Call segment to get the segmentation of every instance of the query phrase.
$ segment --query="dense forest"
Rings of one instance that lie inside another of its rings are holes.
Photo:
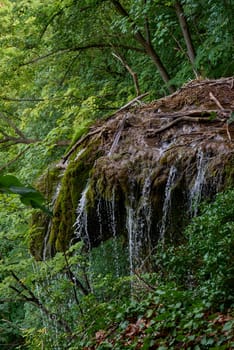
[[[205,349],[222,350],[234,348],[234,186],[233,128],[234,116],[234,0],[16,0],[0,0],[0,47],[0,209],[0,348],[4,350],[149,349]],[[158,153],[150,153],[156,142],[162,142]],[[183,122],[193,123],[190,129]],[[178,133],[179,143],[173,139]],[[147,160],[147,169],[142,163]]]

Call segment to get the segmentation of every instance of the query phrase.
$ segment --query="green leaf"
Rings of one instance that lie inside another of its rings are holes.
[[[19,180],[15,176],[11,175],[3,175],[5,176],[0,176],[0,190],[6,190],[10,188],[12,186],[20,186],[18,187],[22,186],[22,185]]]
[[[33,208],[40,209],[49,215],[52,215],[52,212],[42,204],[46,201],[44,197],[40,192],[35,189],[31,187],[27,187],[23,186],[19,180],[15,176],[11,175],[3,175],[5,176],[0,176],[0,192],[10,194],[15,194],[20,196],[20,198],[21,202],[25,205],[30,206]]]

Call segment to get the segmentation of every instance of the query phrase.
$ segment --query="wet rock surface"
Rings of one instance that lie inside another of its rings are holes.
[[[41,255],[45,257],[65,249],[74,241],[84,239],[89,248],[97,246],[104,240],[121,235],[125,237],[129,247],[129,253],[132,257],[131,268],[154,248],[159,240],[165,242],[169,240],[176,242],[181,239],[183,228],[193,216],[198,214],[201,200],[211,200],[217,192],[234,185],[234,120],[233,116],[234,106],[234,78],[226,78],[218,80],[192,81],[172,95],[139,107],[130,107],[93,126],[88,133],[76,143],[62,161],[66,168],[58,195],[54,204],[54,216],[50,226],[51,232],[47,242],[41,243]],[[47,255],[46,251],[48,245],[51,249]]]

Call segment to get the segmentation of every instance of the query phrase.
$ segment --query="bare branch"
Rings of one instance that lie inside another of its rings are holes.
[[[221,104],[218,99],[214,96],[212,92],[210,92],[209,95],[211,99],[211,101],[212,99],[221,111],[225,111],[224,107]],[[226,130],[227,136],[230,142],[231,140],[232,142],[232,138],[229,130],[228,120],[226,123]]]
[[[125,67],[132,77],[134,84],[137,95],[138,97],[140,94],[140,89],[138,79],[137,73],[134,72],[128,64],[122,55],[114,53],[112,53],[113,56],[119,60],[124,67]]]
[[[0,113],[0,117],[14,130],[17,135],[24,139],[25,139],[25,136],[19,129],[15,124],[9,117],[10,116],[6,117],[3,113]]]
[[[14,98],[2,96],[0,96],[1,101],[2,100],[16,102],[41,102],[45,101],[45,99],[39,98]]]

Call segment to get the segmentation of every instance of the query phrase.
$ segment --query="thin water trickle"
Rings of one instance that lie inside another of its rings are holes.
[[[191,189],[190,188],[189,199],[189,208],[190,216],[193,217],[197,216],[198,212],[198,208],[201,200],[203,187],[205,182],[205,177],[207,164],[207,160],[204,154],[200,149],[197,153],[197,174],[193,185]]]
[[[145,179],[139,201],[137,202],[133,195],[129,199],[129,204],[126,208],[126,226],[128,234],[129,248],[129,254],[130,274],[133,274],[135,269],[143,267],[144,263],[144,259],[147,254],[145,253],[151,251],[151,242],[150,235],[151,227],[152,211],[150,194],[151,192],[151,179],[149,174]]]
[[[128,232],[128,236],[129,246],[128,245],[129,253],[129,259],[130,271],[130,275],[133,275],[134,273],[134,262],[136,246],[135,243],[135,239],[134,216],[134,209],[128,206],[126,208],[127,217],[126,220],[126,227]]]
[[[172,166],[170,169],[165,189],[165,194],[162,213],[162,218],[160,230],[160,239],[163,245],[165,242],[165,236],[168,225],[169,227],[170,221],[171,201],[171,194],[173,186],[174,186],[177,172],[176,166]]]
[[[86,149],[87,148],[84,148],[82,149],[78,152],[74,161],[77,161],[84,152]]]
[[[87,227],[88,224],[87,219],[87,213],[86,209],[87,201],[87,193],[89,189],[89,181],[88,181],[85,188],[82,193],[81,196],[77,209],[77,215],[76,220],[74,224],[75,228],[75,234],[76,238],[80,239],[84,239],[86,244],[87,244],[89,250],[91,249],[91,245]]]
[[[120,259],[118,248],[117,239],[116,223],[115,208],[115,189],[113,186],[112,192],[112,196],[111,201],[108,202],[109,222],[109,223],[113,238],[113,245],[114,261],[116,277],[119,277],[120,275],[119,259]]]

